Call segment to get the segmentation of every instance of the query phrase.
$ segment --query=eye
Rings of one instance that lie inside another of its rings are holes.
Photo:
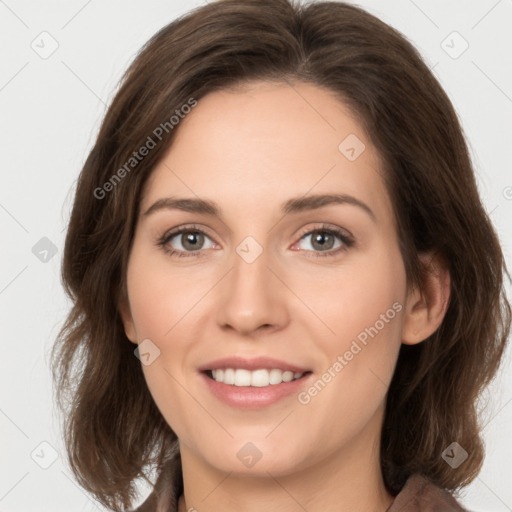
[[[198,253],[203,249],[214,248],[215,244],[203,230],[194,226],[187,226],[164,234],[158,242],[164,251],[172,255],[180,257],[195,256],[200,255],[193,253]],[[205,246],[205,241],[209,241],[210,243]]]
[[[300,240],[294,247],[302,243],[302,247],[299,248],[307,251],[316,253],[315,256],[332,256],[337,254],[341,251],[346,250],[354,244],[353,238],[340,229],[326,226],[322,226],[309,231],[302,235]]]
[[[168,255],[179,257],[196,257],[204,255],[202,249],[209,249],[216,248],[218,244],[214,243],[204,230],[194,225],[178,228],[166,233],[158,240],[157,245],[161,247]],[[292,246],[292,250],[300,249],[313,254],[316,257],[334,256],[341,252],[346,250],[354,244],[354,240],[351,235],[338,228],[322,225],[303,234],[298,242]]]

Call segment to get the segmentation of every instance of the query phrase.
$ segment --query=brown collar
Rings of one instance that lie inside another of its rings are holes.
[[[405,485],[386,512],[466,512],[450,493],[436,485],[426,478],[418,474],[410,476]]]

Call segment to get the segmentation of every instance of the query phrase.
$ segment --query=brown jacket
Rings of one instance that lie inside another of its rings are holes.
[[[386,512],[467,512],[448,492],[435,485],[422,476],[416,474],[411,476]],[[183,486],[180,457],[177,455],[166,464],[165,476],[156,483],[154,491],[149,496],[144,503],[131,512],[178,512],[178,500],[183,491]]]

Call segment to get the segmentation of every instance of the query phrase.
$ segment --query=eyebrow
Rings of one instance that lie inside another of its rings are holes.
[[[286,214],[295,213],[317,209],[326,206],[335,204],[344,205],[346,204],[358,207],[368,214],[373,221],[377,222],[375,214],[367,204],[356,198],[350,195],[344,194],[319,194],[289,199],[281,205],[281,213]],[[177,209],[183,211],[221,217],[221,209],[218,204],[213,201],[196,198],[188,198],[166,197],[158,200],[149,207],[142,215],[146,217],[158,211],[172,209]]]

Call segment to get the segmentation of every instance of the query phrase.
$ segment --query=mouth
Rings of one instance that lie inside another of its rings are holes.
[[[272,386],[276,386],[281,384],[299,380],[311,373],[311,371],[297,372],[275,368],[264,368],[253,370],[238,368],[218,368],[204,371],[205,375],[212,380],[223,384],[240,387],[247,387],[262,388]]]
[[[313,372],[306,368],[290,364],[284,361],[266,357],[249,358],[237,357],[231,357],[209,362],[198,369],[207,389],[211,395],[226,405],[239,409],[262,409],[299,393],[301,389],[314,379]]]

